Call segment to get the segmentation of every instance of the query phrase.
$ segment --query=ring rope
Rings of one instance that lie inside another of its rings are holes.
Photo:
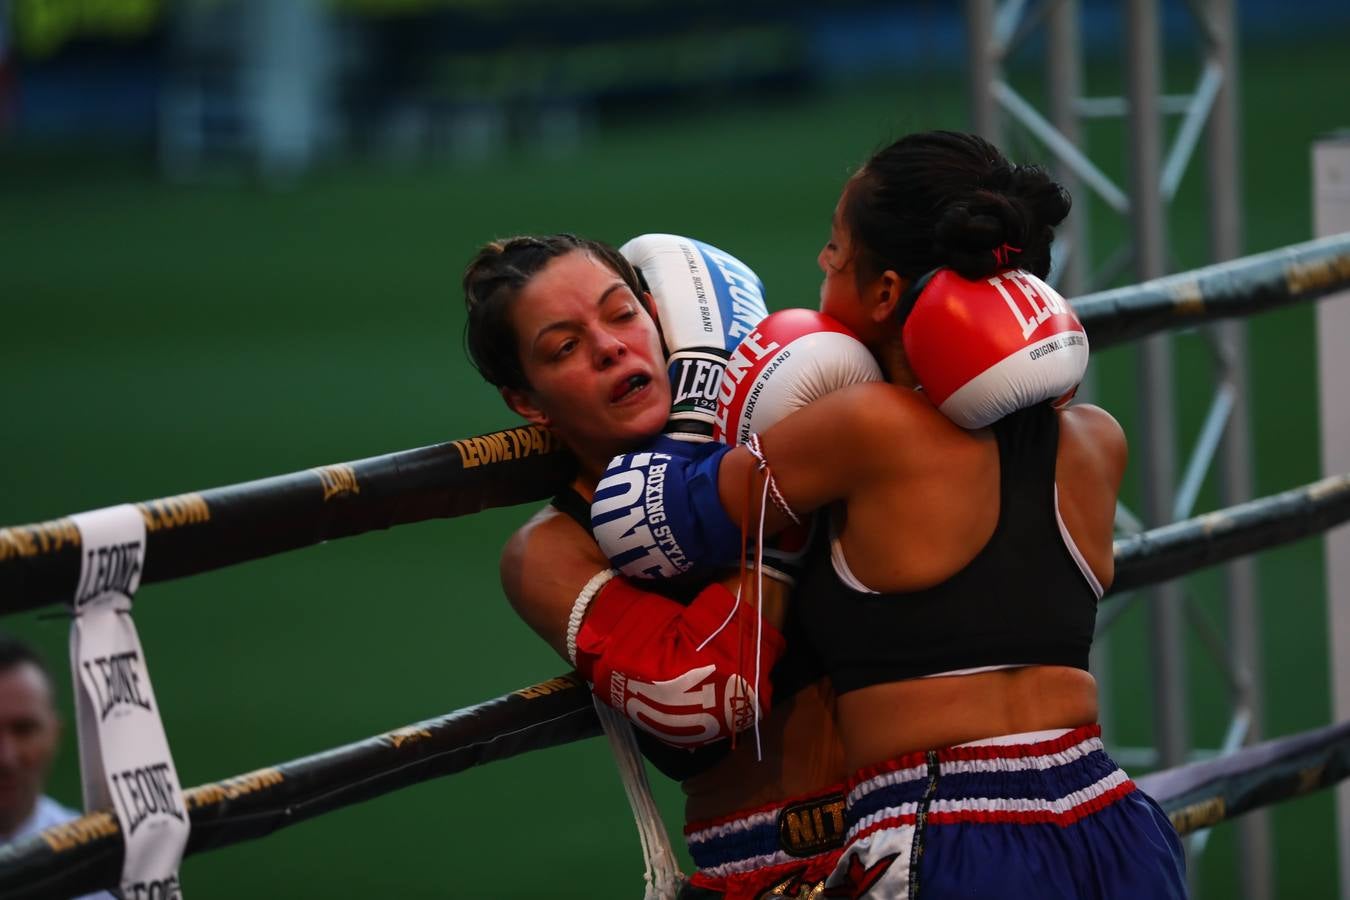
[[[544,499],[565,485],[575,471],[572,458],[550,434],[534,426],[523,426],[432,446],[139,503],[147,528],[146,562],[141,585],[181,577],[373,530]],[[1350,234],[1342,234],[1073,300],[1093,346],[1099,349],[1159,331],[1260,312],[1293,303],[1314,300],[1350,286]],[[80,538],[70,519],[0,528],[0,616],[66,601],[74,592],[80,565]]]
[[[1307,485],[1153,529],[1114,541],[1116,575],[1108,595],[1162,582],[1210,566],[1323,532],[1350,519],[1350,474],[1327,477]]]
[[[186,855],[259,837],[285,826],[416,783],[529,751],[576,741],[602,733],[588,690],[575,672],[464,709],[329,751],[184,791],[192,824]],[[1350,474],[1142,533],[1116,542],[1116,591],[1148,585],[1247,553],[1297,540],[1350,519]],[[1341,781],[1350,771],[1350,722],[1245,748],[1231,755],[1138,779],[1186,833],[1252,809]],[[117,884],[122,862],[121,832],[116,820],[108,811],[97,811],[0,850],[0,900],[38,900],[88,892]]]
[[[347,745],[183,791],[192,827],[185,856],[265,836],[281,828],[409,786],[524,752],[596,736],[602,732],[583,680],[574,672],[481,703]],[[48,829],[25,840],[0,847],[0,900],[62,898],[117,886],[124,858],[120,824],[109,810],[100,810]]]

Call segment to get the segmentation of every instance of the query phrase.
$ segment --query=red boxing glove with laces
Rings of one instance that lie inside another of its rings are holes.
[[[613,578],[593,598],[577,633],[575,664],[601,700],[625,715],[632,723],[672,745],[699,747],[750,727],[769,708],[771,696],[770,672],[786,646],[780,632],[718,583],[703,589],[689,606],[640,590],[622,578]],[[759,691],[753,690],[758,669]],[[757,638],[761,649],[756,659]]]

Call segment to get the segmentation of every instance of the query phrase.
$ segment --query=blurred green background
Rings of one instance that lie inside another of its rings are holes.
[[[907,130],[967,126],[965,80],[951,69],[890,72],[775,91],[707,91],[657,114],[626,109],[593,124],[565,151],[512,143],[482,161],[331,159],[278,190],[227,164],[189,185],[167,183],[137,145],[15,137],[0,144],[0,353],[6,399],[0,472],[0,524],[14,524],[399,450],[505,427],[513,418],[463,360],[458,274],[479,243],[512,233],[569,230],[616,242],[649,230],[691,234],[737,254],[763,276],[772,307],[816,304],[816,260],[841,183],[870,150]],[[182,782],[190,786],[300,756],[495,696],[567,669],[510,612],[495,581],[497,550],[528,507],[398,528],[141,590],[135,612]],[[255,841],[187,860],[181,873],[188,896],[633,897],[641,891],[642,857],[606,744],[595,740],[508,761],[397,793]],[[1310,142],[1350,119],[1331,86],[1347,84],[1344,34],[1329,33],[1244,47],[1240,85],[1246,253],[1310,238]],[[1260,557],[1267,736],[1324,725],[1330,716],[1320,542],[1308,541]],[[1319,477],[1312,311],[1305,306],[1251,319],[1251,371],[1257,493],[1266,494]],[[1325,792],[1275,809],[1277,896],[1333,896],[1336,883],[1332,802]],[[1149,657],[1142,604],[1123,616],[1113,636],[1111,744],[1150,744]],[[1227,724],[1223,682],[1199,640],[1190,641],[1190,701],[1195,744],[1216,747]],[[1191,168],[1170,219],[1176,268],[1206,264],[1206,204],[1202,169]],[[1208,402],[1208,352],[1198,335],[1176,336],[1182,450],[1190,447]],[[1096,357],[1100,400],[1131,430],[1137,414],[1133,349],[1114,349]],[[1219,828],[1197,870],[1198,897],[1235,895],[1233,829]],[[68,624],[61,616],[23,614],[3,623],[65,665]],[[1105,121],[1088,127],[1088,148],[1124,184],[1122,125]],[[79,789],[73,724],[53,775],[52,794],[77,806]],[[1099,261],[1128,236],[1096,203],[1083,201]],[[1200,608],[1222,624],[1222,585],[1215,574],[1185,581]],[[1088,72],[1091,93],[1120,91],[1120,60],[1096,59]],[[682,823],[678,788],[654,776],[673,837]],[[1172,92],[1194,83],[1195,61],[1180,53],[1166,65]],[[1049,159],[1035,144],[1013,141],[1018,161]],[[69,678],[61,670],[65,714],[70,721]],[[1029,94],[1037,93],[1035,72],[1021,72]],[[1200,507],[1218,506],[1209,484]],[[1133,466],[1126,499],[1138,492]]]

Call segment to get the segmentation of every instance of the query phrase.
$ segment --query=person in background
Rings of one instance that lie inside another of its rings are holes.
[[[54,705],[53,681],[44,661],[32,647],[14,637],[0,634],[0,842],[11,842],[33,835],[46,828],[77,817],[79,813],[62,805],[42,792],[60,740],[61,722]]]

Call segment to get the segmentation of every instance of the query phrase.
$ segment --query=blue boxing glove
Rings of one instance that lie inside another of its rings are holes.
[[[660,436],[645,450],[614,457],[597,486],[591,509],[591,524],[596,541],[615,568],[630,578],[667,580],[690,574],[710,579],[721,570],[739,564],[740,529],[723,510],[718,493],[718,471],[722,458],[732,448],[718,443],[691,443]]]

